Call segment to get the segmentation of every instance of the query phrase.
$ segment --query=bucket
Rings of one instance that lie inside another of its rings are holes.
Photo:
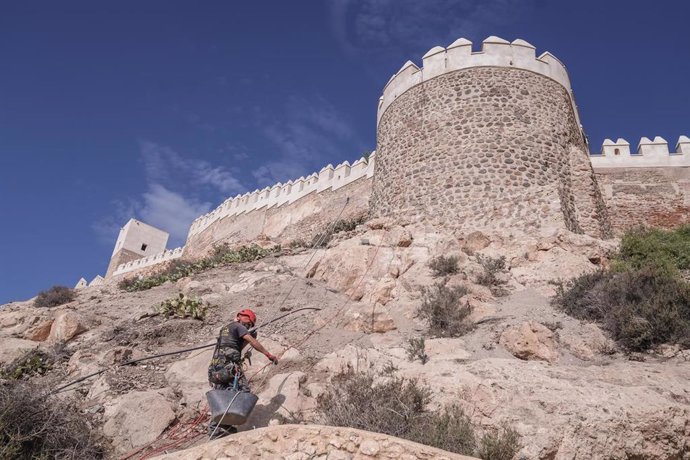
[[[233,389],[227,390],[209,390],[206,395],[211,412],[211,422],[223,425],[233,425],[235,426],[244,424],[247,420],[258,400],[257,396],[248,392],[239,392]]]

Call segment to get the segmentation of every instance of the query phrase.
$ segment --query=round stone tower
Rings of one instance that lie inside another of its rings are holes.
[[[609,226],[604,204],[591,167],[588,150],[573,97],[568,76],[563,64],[547,52],[536,58],[535,47],[522,40],[510,42],[491,36],[483,42],[482,51],[472,53],[472,42],[461,38],[447,48],[435,47],[424,55],[422,69],[408,61],[385,87],[378,108],[376,164],[371,205],[373,215],[430,223],[450,229],[493,231],[503,229],[525,233],[552,228],[565,228],[599,237],[609,236]]]

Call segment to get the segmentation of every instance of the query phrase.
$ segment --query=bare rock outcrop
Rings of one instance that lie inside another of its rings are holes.
[[[250,460],[262,458],[282,458],[288,460],[302,460],[319,458],[337,460],[343,460],[373,458],[397,458],[403,460],[470,460],[474,458],[447,452],[442,450],[386,435],[348,428],[313,425],[279,425],[240,433],[192,448],[158,457],[159,460],[198,460],[212,458],[238,458]]]
[[[175,414],[172,409],[170,401],[172,394],[169,390],[148,390],[150,391],[133,392],[127,393],[105,405],[104,417],[106,421],[103,427],[104,434],[112,439],[119,451],[124,451],[151,443],[166,429],[175,418]]]
[[[529,321],[516,326],[510,327],[504,331],[501,335],[499,343],[518,358],[526,360],[541,360],[549,362],[555,362],[559,355],[552,331],[542,324],[533,321]]]
[[[182,394],[182,401],[189,407],[193,407],[201,403],[205,402],[204,393],[209,390],[208,377],[208,368],[213,352],[213,348],[201,352],[197,352],[188,357],[179,360],[170,365],[165,375],[166,380],[171,387]]]
[[[33,326],[28,329],[23,333],[23,337],[29,340],[34,341],[41,342],[45,341],[49,338],[52,327],[54,320],[52,319],[44,319],[37,324]]]
[[[8,364],[25,353],[37,347],[38,343],[28,340],[13,338],[0,339],[0,365]]]
[[[58,314],[52,324],[48,340],[56,342],[67,342],[88,329],[84,324],[80,315],[72,311],[68,311]]]

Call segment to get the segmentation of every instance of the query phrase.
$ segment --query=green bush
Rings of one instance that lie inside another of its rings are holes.
[[[189,317],[200,320],[204,320],[208,309],[211,305],[208,303],[204,303],[202,300],[185,296],[182,292],[176,297],[164,300],[158,307],[158,311],[166,317],[175,316],[173,317],[185,318]]]
[[[103,458],[103,452],[83,415],[76,410],[74,402],[45,398],[45,389],[18,380],[8,380],[0,383],[0,459],[92,459]]]
[[[490,438],[482,438],[482,444],[477,446],[475,430],[469,419],[458,405],[448,406],[438,411],[432,411],[428,408],[431,398],[430,390],[415,380],[397,377],[393,375],[377,381],[372,374],[357,372],[350,369],[335,376],[330,387],[317,400],[317,409],[327,425],[348,427],[387,434],[448,451],[466,455],[478,455],[485,460],[503,460],[511,457],[499,456],[512,450],[513,456],[519,448],[516,432],[510,430],[510,437]]]
[[[463,335],[471,330],[472,326],[468,321],[467,317],[471,314],[472,310],[470,303],[460,304],[460,299],[469,292],[464,286],[447,287],[442,283],[438,283],[430,287],[424,288],[422,292],[422,303],[417,311],[417,315],[421,318],[428,321],[431,334],[437,336],[451,337]]]
[[[193,262],[176,260],[171,262],[165,269],[153,275],[142,278],[132,278],[124,279],[117,285],[121,289],[130,292],[146,290],[169,281],[173,282],[183,278],[215,268],[238,263],[252,262],[276,253],[280,252],[280,246],[265,249],[256,245],[244,246],[232,250],[226,243],[216,246],[209,256]]]
[[[631,351],[644,351],[663,343],[678,344],[690,347],[690,285],[677,277],[672,275],[663,267],[652,266],[644,269],[618,272],[601,270],[578,277],[558,289],[552,303],[568,314],[579,319],[594,321],[602,325],[620,345]]]
[[[430,260],[428,265],[432,272],[433,276],[437,277],[455,274],[458,272],[458,266],[459,258],[456,256],[445,256],[441,255]]]
[[[48,290],[39,293],[34,301],[34,306],[40,308],[54,307],[73,301],[76,296],[75,290],[68,287],[56,285]]]
[[[686,225],[673,230],[651,229],[637,229],[626,232],[622,238],[619,252],[614,258],[613,268],[618,271],[638,270],[650,267],[654,267],[672,274],[680,270],[690,270],[690,225]]]

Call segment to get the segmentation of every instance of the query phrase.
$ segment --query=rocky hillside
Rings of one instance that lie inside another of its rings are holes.
[[[256,351],[247,373],[260,399],[250,421],[228,439],[209,444],[219,456],[224,445],[251,446],[255,435],[242,432],[274,425],[324,423],[324,417],[317,409],[317,397],[329,389],[333,377],[347,368],[414,379],[431,389],[433,408],[460,405],[478,431],[490,433],[509,426],[520,435],[520,449],[515,458],[540,459],[600,458],[674,459],[690,457],[690,350],[665,345],[644,354],[623,352],[596,324],[579,321],[550,306],[554,280],[565,279],[605,266],[615,244],[565,232],[531,238],[476,233],[460,237],[438,233],[429,228],[396,225],[384,220],[375,220],[336,235],[324,249],[295,248],[259,261],[217,268],[147,290],[129,293],[110,285],[82,289],[74,301],[55,308],[35,308],[31,301],[7,304],[0,309],[0,363],[7,365],[27,350],[37,348],[52,353],[60,342],[62,357],[51,369],[30,379],[46,388],[54,388],[102,369],[109,369],[55,396],[70,401],[100,434],[109,458],[139,458],[204,443],[206,369],[212,349],[164,357],[130,366],[117,366],[127,360],[212,343],[218,331],[241,307],[254,307],[261,322],[302,307],[316,307],[322,310],[293,314],[261,331],[258,339],[281,358],[279,366],[268,366],[265,358]],[[469,315],[462,336],[446,336],[431,328],[419,309],[436,290],[457,292]],[[181,293],[212,303],[204,320],[171,318],[155,313],[158,304]],[[438,256],[457,258],[458,272],[430,269],[429,263]],[[411,361],[411,339],[425,338],[423,347]],[[202,458],[198,450],[169,458]],[[326,429],[323,440],[333,434]]]

